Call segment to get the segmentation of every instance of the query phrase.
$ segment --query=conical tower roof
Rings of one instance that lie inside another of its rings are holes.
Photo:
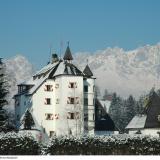
[[[87,64],[83,72],[83,73],[89,77],[93,76],[93,74],[91,70]]]
[[[69,46],[69,44],[66,49],[65,54],[63,58],[65,60],[73,60],[73,59]]]

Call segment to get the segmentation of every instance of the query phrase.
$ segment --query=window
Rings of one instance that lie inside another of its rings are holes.
[[[95,120],[95,115],[93,113],[93,120]]]
[[[55,136],[55,131],[50,131],[49,137],[50,136],[51,137]]]
[[[84,121],[88,121],[88,113],[85,113],[84,116]]]
[[[70,82],[69,84],[69,88],[77,88],[77,83],[75,82]]]
[[[84,86],[84,92],[88,92],[88,86]]]
[[[70,100],[70,104],[74,104],[74,98],[71,97]]]
[[[59,84],[56,84],[55,87],[56,89],[59,88]]]
[[[57,97],[56,102],[56,104],[59,104],[59,99]]]
[[[16,99],[15,101],[15,105],[18,106],[19,106],[20,102],[19,104],[19,99]]]
[[[93,92],[95,92],[95,86],[93,86]]]
[[[68,119],[74,119],[75,118],[75,114],[70,112],[68,112],[67,120]]]
[[[74,83],[70,83],[71,88],[74,88]]]
[[[53,114],[51,114],[47,113],[46,115],[45,113],[45,119],[48,120],[53,120]]]
[[[67,104],[80,104],[80,100],[79,97],[68,97]]]
[[[88,105],[88,98],[84,98],[84,105]]]
[[[45,98],[45,103],[46,105],[50,105],[51,103],[51,98]]]
[[[17,120],[19,121],[20,120],[20,116],[18,114],[17,116]]]
[[[48,91],[53,91],[53,86],[51,85],[45,85],[45,89],[43,90]]]

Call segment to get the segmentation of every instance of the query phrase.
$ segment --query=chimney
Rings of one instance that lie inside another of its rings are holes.
[[[58,56],[56,55],[58,54],[52,54],[52,63],[51,61],[52,64],[58,62],[59,60]]]

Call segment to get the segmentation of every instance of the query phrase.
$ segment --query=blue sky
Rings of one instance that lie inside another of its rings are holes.
[[[66,42],[70,40],[70,44],[72,52],[86,51],[90,52],[94,52],[97,50],[101,50],[110,47],[118,46],[127,50],[133,49],[146,44],[155,44],[160,42],[160,0],[0,0],[0,57],[7,58],[12,57],[17,54],[21,54],[27,57],[31,62],[37,66],[40,64],[46,64],[49,58],[49,47],[51,43],[53,48],[56,52],[60,52],[60,42],[63,41],[64,49],[66,46]]]

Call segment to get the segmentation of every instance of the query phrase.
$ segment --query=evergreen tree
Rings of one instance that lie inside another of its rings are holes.
[[[99,96],[101,96],[100,90],[98,86],[96,84],[95,87],[95,95],[97,99]]]
[[[135,113],[138,114],[142,114],[142,113],[144,109],[143,105],[144,107],[144,102],[145,96],[140,96],[139,100],[136,102],[136,108]]]
[[[160,89],[158,89],[157,92],[156,92],[159,97],[160,97]]]
[[[108,95],[108,90],[106,88],[104,91],[103,99],[107,99],[106,98]]]
[[[0,60],[0,131],[6,131],[6,128],[8,120],[7,120],[8,118],[6,110],[5,111],[4,106],[8,104],[7,97],[8,92],[8,88],[5,74],[5,67],[4,62],[3,64],[1,57]]]
[[[116,92],[115,94],[114,92],[113,95],[111,105],[109,109],[109,113],[111,117],[114,122],[116,127],[121,130],[123,129],[123,117],[122,119],[123,111],[123,101],[121,97],[117,96]]]
[[[130,95],[126,101],[125,107],[126,117],[125,122],[128,124],[135,115],[136,106],[136,102],[132,95]]]
[[[24,129],[29,130],[33,129],[32,128],[32,126],[36,125],[35,124],[32,116],[30,112],[29,111],[28,109],[26,112],[23,120],[24,124]]]

